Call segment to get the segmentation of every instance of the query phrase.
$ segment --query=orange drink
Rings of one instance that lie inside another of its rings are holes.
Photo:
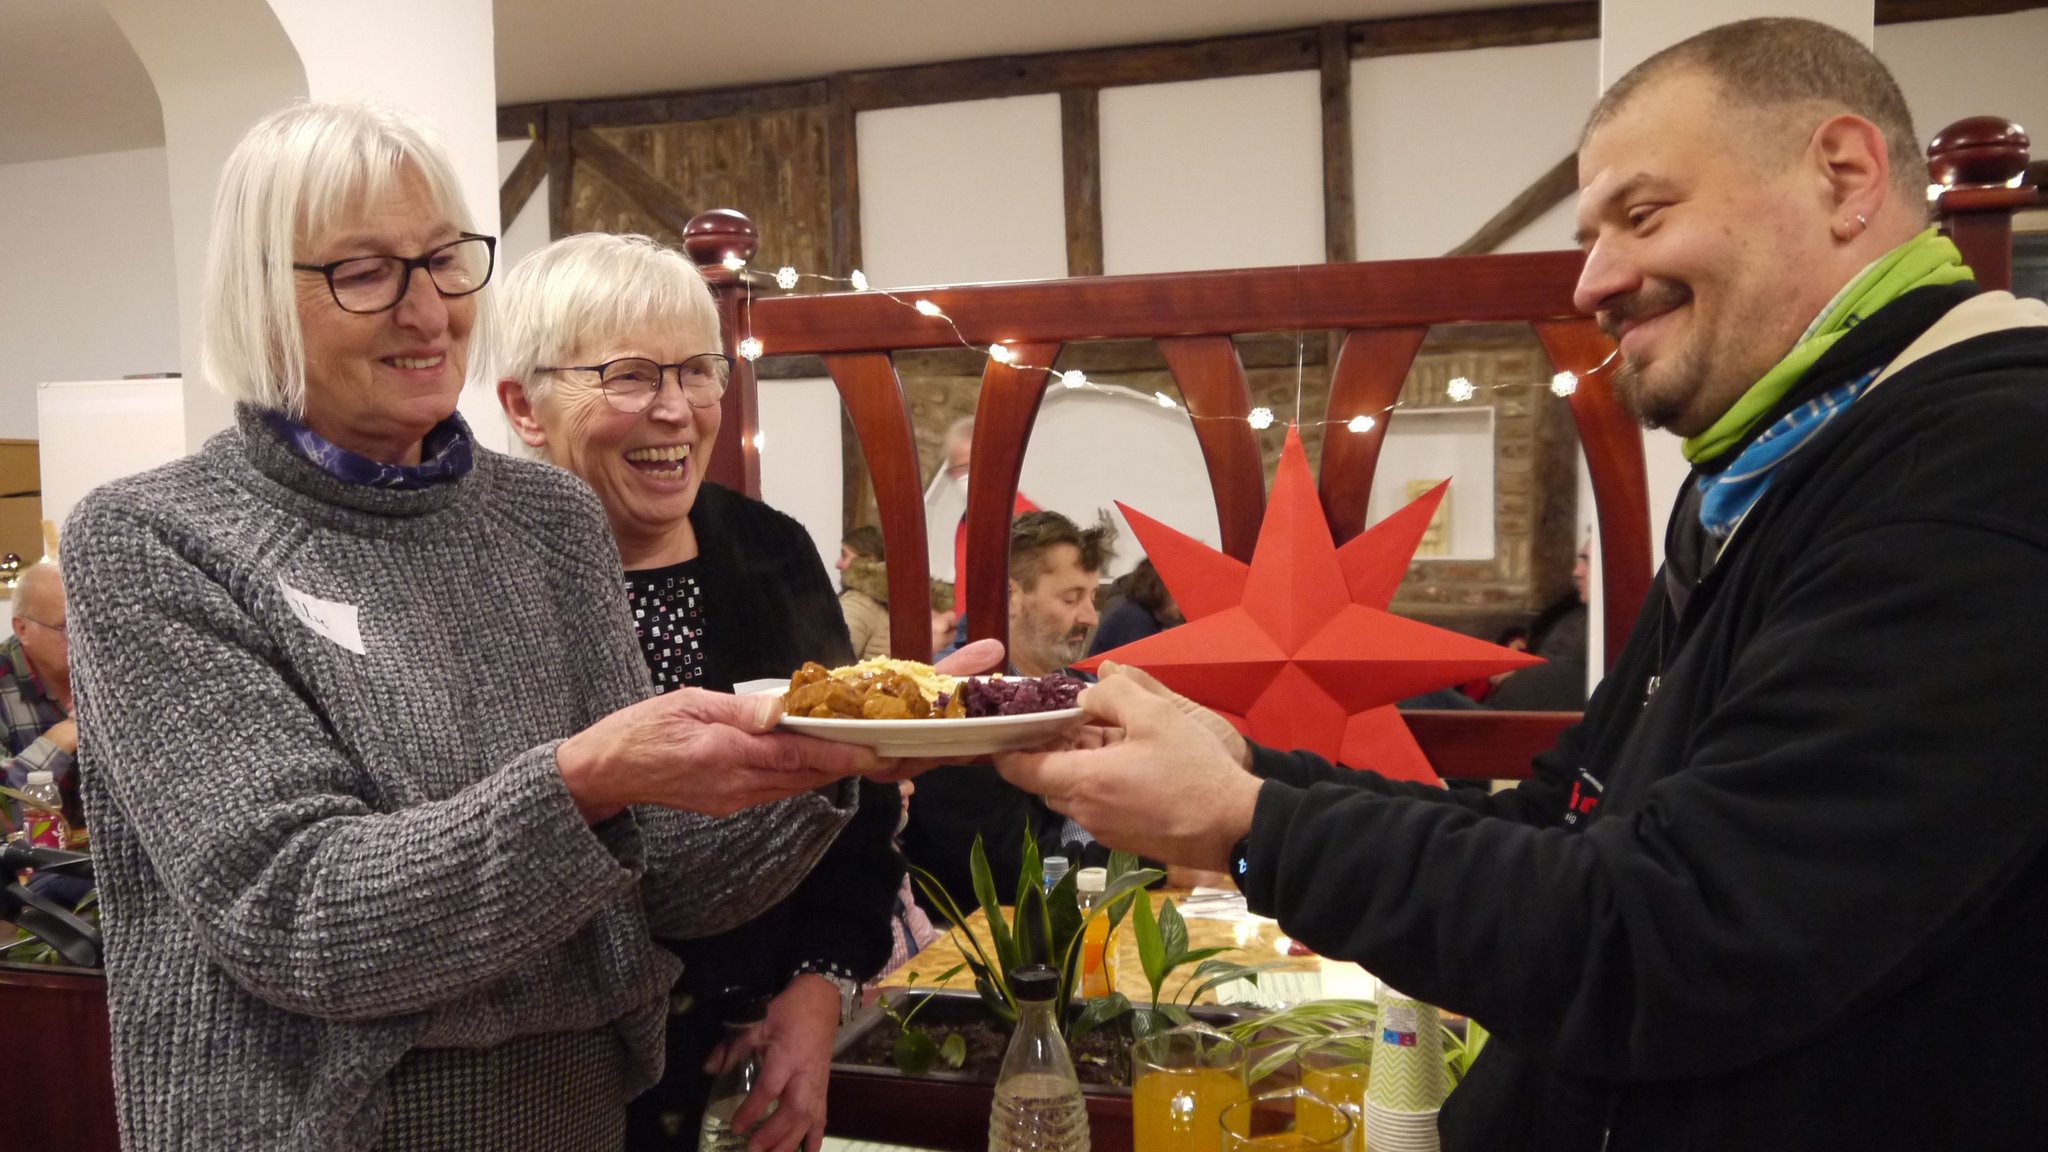
[[[1221,1033],[1202,1025],[1192,1025],[1147,1036],[1133,1045],[1134,1086],[1132,1092],[1133,1152],[1221,1152],[1219,1117],[1226,1107],[1246,1099],[1244,1048]]]
[[[1364,1152],[1364,1115],[1372,1037],[1363,1032],[1340,1032],[1302,1049],[1298,1056],[1301,1078],[1301,1087],[1342,1110],[1352,1120],[1353,1130],[1347,1147],[1350,1152]],[[1303,1120],[1305,1126],[1315,1126],[1310,1120]]]
[[[1081,977],[1081,995],[1084,999],[1106,996],[1116,989],[1115,958],[1110,939],[1110,927],[1106,916],[1096,916],[1086,922],[1081,945],[1082,964]]]
[[[1305,1089],[1299,1088],[1252,1097],[1227,1106],[1219,1118],[1221,1152],[1344,1152],[1353,1147],[1358,1126],[1342,1109]]]

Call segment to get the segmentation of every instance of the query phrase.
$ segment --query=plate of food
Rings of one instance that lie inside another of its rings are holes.
[[[785,711],[780,727],[810,736],[867,746],[884,758],[936,758],[979,755],[1041,746],[1081,724],[1082,711],[1073,704],[1085,682],[1058,672],[1044,677],[1000,676],[953,677],[918,662],[879,657],[833,670],[808,662],[782,691]]]

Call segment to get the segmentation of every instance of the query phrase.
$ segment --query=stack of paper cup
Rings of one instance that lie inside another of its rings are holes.
[[[1382,986],[1379,1001],[1378,1039],[1373,1048],[1365,1112],[1366,1144],[1369,1152],[1438,1152],[1437,1115],[1449,1089],[1443,1055],[1441,1026],[1437,1009]]]

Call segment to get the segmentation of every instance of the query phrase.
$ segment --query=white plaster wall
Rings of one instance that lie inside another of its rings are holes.
[[[1167,410],[1148,397],[1119,387],[1112,393],[1055,387],[1048,389],[1020,471],[1020,489],[1042,508],[1063,513],[1085,528],[1095,522],[1099,510],[1110,512],[1121,534],[1115,558],[1102,575],[1105,580],[1128,572],[1144,554],[1114,503],[1120,501],[1216,548],[1220,533],[1206,468],[1186,410]]]
[[[0,277],[0,438],[38,439],[36,385],[41,382],[179,371],[179,319],[165,149],[158,148],[0,166]]]
[[[1908,102],[1923,146],[1934,134],[1956,120],[1975,115],[2000,115],[2017,121],[2032,132],[2034,157],[2048,154],[2048,68],[2041,57],[2048,46],[2048,8],[2012,14],[1882,26],[1877,29],[1875,51],[1892,70]]]
[[[1709,28],[1744,19],[1769,16],[1795,16],[1831,24],[1870,44],[1874,20],[1874,0],[1716,0],[1711,5],[1693,0],[1617,0],[1601,5],[1601,87],[1603,91],[1631,68],[1662,49]]]
[[[1113,275],[1324,262],[1325,254],[1322,191],[1320,84],[1316,73],[1290,73],[1107,89],[1100,95],[1102,194],[1105,271]]]
[[[1578,131],[1598,96],[1598,42],[1579,42],[1362,59],[1352,64],[1352,121],[1358,256],[1365,260],[1437,257],[1465,240],[1520,192],[1576,148]],[[1536,251],[1570,247],[1571,209],[1569,201],[1522,231],[1502,251]]]
[[[865,112],[857,116],[858,179],[861,199],[862,271],[878,287],[1057,278],[1067,275],[1060,99],[1055,94]]]
[[[761,438],[760,460],[762,499],[768,504],[802,522],[828,568],[838,558],[842,523],[842,476],[841,405],[836,388],[829,379],[761,380],[758,390],[758,415]]]

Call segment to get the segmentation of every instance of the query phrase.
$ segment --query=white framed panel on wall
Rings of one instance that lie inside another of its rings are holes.
[[[1320,78],[1316,72],[1283,73],[1104,89],[1099,96],[1104,270],[1111,275],[1323,263],[1326,253],[1323,211]]]
[[[1923,148],[1933,135],[1955,121],[1969,116],[1996,115],[2016,121],[2032,133],[2036,159],[2048,150],[2048,69],[2042,65],[2042,51],[2048,44],[2048,8],[2000,15],[1878,26],[1875,35],[1875,50],[1894,75],[1908,103]]]
[[[1403,408],[1388,422],[1368,501],[1366,524],[1376,524],[1446,478],[1451,482],[1430,528],[1416,554],[1418,560],[1489,560],[1494,556],[1495,470],[1494,411],[1490,406],[1447,408]]]
[[[1365,58],[1353,62],[1351,93],[1357,253],[1364,260],[1439,257],[1468,238],[1522,191],[1576,149],[1579,132],[1598,95],[1599,42],[1588,40],[1541,45]],[[1510,240],[1501,251],[1540,251],[1570,247],[1572,203],[1568,200]]]
[[[185,456],[184,387],[178,376],[147,379],[42,383],[37,390],[42,517],[59,525],[85,493],[104,483],[152,468]]]
[[[1060,278],[1067,275],[1063,157],[1060,97],[1050,94],[861,112],[856,119],[862,271],[878,287]]]
[[[803,523],[827,568],[837,559],[844,520],[841,404],[836,387],[830,379],[758,380],[757,391],[761,491],[764,502]]]

